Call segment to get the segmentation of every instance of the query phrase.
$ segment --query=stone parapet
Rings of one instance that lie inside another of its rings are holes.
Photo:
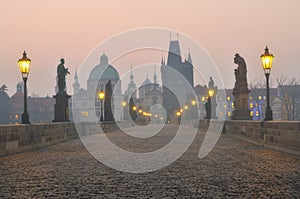
[[[296,155],[300,155],[300,121],[268,121],[264,122],[256,121],[226,121],[225,123],[224,132],[237,136],[251,142],[265,147],[284,152],[290,153]]]
[[[78,138],[77,129],[80,128],[80,136],[83,136],[88,134],[101,133],[97,127],[99,125],[101,126],[102,132],[110,132],[118,129],[118,125],[114,122],[104,122],[100,124],[90,123],[80,123],[76,124],[76,128],[75,127],[74,123],[66,122],[60,122],[56,123],[45,123],[25,125],[21,124],[17,125],[0,125],[0,156],[18,153],[28,150],[36,149],[41,148],[61,142],[63,142],[71,139]]]

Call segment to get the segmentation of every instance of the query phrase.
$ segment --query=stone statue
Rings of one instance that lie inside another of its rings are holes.
[[[211,76],[210,79],[210,80],[208,84],[208,88],[210,89],[214,89],[214,82]]]
[[[234,71],[236,82],[232,93],[234,97],[234,105],[235,109],[232,113],[232,115],[231,119],[236,120],[249,120],[251,119],[250,112],[248,105],[249,94],[250,90],[248,89],[247,78],[247,70],[246,63],[243,57],[242,57],[237,53],[236,55],[235,53],[234,63],[238,65],[238,66]]]
[[[247,87],[247,72],[246,63],[243,57],[242,57],[237,53],[236,55],[235,53],[234,63],[238,65],[237,69],[234,70],[236,82],[235,83],[235,89],[246,89]]]
[[[60,93],[67,92],[65,91],[66,87],[66,75],[69,74],[70,74],[67,67],[66,69],[64,65],[65,61],[63,58],[59,61],[62,62],[58,65],[57,70],[58,82],[58,86],[59,88],[58,93]]]

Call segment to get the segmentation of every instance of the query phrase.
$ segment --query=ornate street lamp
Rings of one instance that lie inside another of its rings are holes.
[[[269,80],[270,72],[271,70],[274,57],[273,55],[269,53],[269,50],[267,46],[266,45],[265,52],[265,53],[261,55],[261,57],[262,63],[266,78],[267,94],[267,104],[265,117],[265,121],[273,120],[272,111],[270,107],[270,103],[269,88]]]
[[[214,89],[209,89],[208,92],[208,96],[210,97],[207,97],[211,99],[209,100],[208,98],[208,102],[210,103],[211,110],[210,114],[210,118],[208,119],[214,119],[218,118],[216,116],[216,102],[215,93],[215,89],[213,88]]]
[[[100,101],[100,120],[102,123],[103,119],[103,102],[105,98],[105,93],[102,89],[98,94]]]
[[[24,111],[22,115],[22,124],[30,124],[28,111],[27,110],[27,81],[30,68],[30,66],[31,60],[26,56],[26,52],[24,50],[23,56],[22,58],[18,60],[18,61],[24,84]]]

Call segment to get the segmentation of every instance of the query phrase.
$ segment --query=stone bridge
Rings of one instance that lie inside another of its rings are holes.
[[[191,146],[179,159],[170,165],[159,170],[147,173],[135,174],[117,171],[102,164],[91,155],[77,137],[72,123],[63,123],[31,125],[5,126],[0,126],[0,198],[300,198],[300,172],[299,139],[300,127],[299,123],[286,123],[270,122],[262,124],[255,122],[226,122],[225,128],[213,150],[203,160],[198,157],[199,149],[206,133],[207,121],[203,121]],[[174,125],[166,125],[162,132],[153,137],[141,141],[133,140],[117,129],[116,124],[103,124],[103,128],[106,133],[101,133],[94,135],[86,135],[100,137],[107,136],[117,145],[125,149],[141,152],[152,151],[163,146],[171,140],[178,127]]]

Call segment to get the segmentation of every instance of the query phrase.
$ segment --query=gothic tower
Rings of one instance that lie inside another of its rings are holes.
[[[179,43],[179,39],[175,40],[170,39],[168,56],[166,64],[164,58],[162,58],[161,65],[161,74],[163,90],[163,105],[167,113],[168,119],[169,121],[173,115],[180,108],[179,103],[175,95],[169,88],[173,87],[174,88],[178,88],[182,87],[181,85],[181,81],[174,77],[170,76],[170,70],[173,69],[182,75],[189,83],[193,89],[194,83],[193,70],[192,59],[189,51],[188,60],[182,61],[181,52]],[[185,96],[189,95],[191,93],[185,93],[188,92],[184,90],[180,93]]]

